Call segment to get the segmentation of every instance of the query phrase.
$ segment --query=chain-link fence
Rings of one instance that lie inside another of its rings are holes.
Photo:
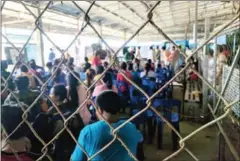
[[[120,70],[119,71],[124,77],[128,81],[147,98],[146,104],[148,105],[115,129],[105,120],[111,130],[114,139],[111,141],[95,154],[90,157],[82,146],[78,142],[67,125],[70,119],[76,114],[77,114],[87,101],[89,101],[96,107],[89,94],[88,97],[77,109],[72,115],[67,118],[64,117],[59,108],[49,96],[46,96],[51,102],[64,121],[64,127],[59,133],[48,142],[44,141],[35,130],[32,125],[28,120],[28,114],[40,98],[44,95],[48,82],[52,80],[57,71],[56,69],[51,77],[44,83],[37,75],[33,75],[41,83],[41,93],[30,106],[22,103],[10,88],[8,88],[7,82],[10,80],[16,68],[16,65],[14,67],[7,79],[2,78],[1,84],[5,87],[2,91],[1,94],[7,89],[16,99],[23,112],[22,121],[11,134],[7,134],[7,140],[23,124],[27,124],[28,127],[34,135],[43,146],[41,156],[36,160],[41,160],[46,157],[50,160],[53,160],[48,153],[49,151],[48,146],[54,142],[64,131],[67,131],[77,145],[86,155],[88,160],[91,160],[111,145],[116,140],[120,141],[131,157],[135,160],[137,159],[126,145],[117,134],[117,131],[134,119],[150,109],[158,116],[176,133],[179,138],[179,144],[180,148],[163,160],[168,160],[185,150],[194,160],[200,160],[187,147],[185,143],[196,134],[208,127],[217,123],[219,129],[229,148],[235,160],[239,160],[239,154],[232,144],[225,132],[220,122],[226,117],[230,117],[233,119],[231,107],[239,102],[239,100],[235,100],[229,103],[223,96],[224,92],[219,92],[198,72],[194,68],[192,70],[201,80],[204,83],[212,90],[224,105],[224,112],[219,116],[215,115],[212,108],[210,107],[214,119],[194,131],[187,136],[183,137],[161,113],[152,106],[153,99],[182,73],[188,68],[191,68],[191,60],[190,58],[197,54],[205,45],[233,22],[239,19],[240,14],[239,11],[233,19],[221,27],[218,32],[214,33],[202,44],[188,57],[184,52],[181,52],[185,59],[185,66],[179,71],[176,74],[151,96],[147,94],[144,90],[126,76],[124,72]],[[71,2],[84,14],[84,20],[81,28],[78,32],[75,37],[64,51],[59,48],[51,39],[41,26],[39,22],[43,14],[48,10],[49,6],[52,2],[50,0],[38,16],[30,10],[28,6],[23,2],[19,1],[23,6],[35,19],[35,27],[31,33],[31,34],[21,50],[19,51],[17,47],[8,39],[6,35],[1,36],[18,51],[20,56],[26,47],[35,31],[38,30],[43,34],[62,55],[61,60],[57,67],[57,69],[64,66],[86,89],[88,93],[104,75],[115,63],[119,52],[147,25],[150,24],[161,34],[174,45],[178,47],[172,39],[159,27],[155,23],[152,18],[156,7],[162,3],[159,1],[151,7],[146,15],[147,19],[137,30],[123,45],[116,51],[111,48],[97,30],[91,22],[91,18],[89,14],[95,2],[91,2],[91,4],[86,12],[74,1]],[[93,83],[88,88],[76,75],[64,62],[64,53],[71,47],[87,26],[91,28],[111,52],[112,54],[112,61],[102,74],[100,78]],[[16,64],[24,64],[30,69],[29,65],[19,56]],[[1,11],[2,11],[6,2],[5,0],[1,7]],[[239,50],[235,56],[238,58]],[[17,153],[15,153],[17,159],[19,158]],[[27,106],[27,108],[23,108],[23,106]],[[234,62],[232,67],[234,69]]]

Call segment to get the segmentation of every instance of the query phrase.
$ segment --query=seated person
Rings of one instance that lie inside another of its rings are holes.
[[[20,75],[18,75],[15,77],[22,76],[27,76],[29,80],[29,88],[33,89],[37,88],[36,87],[35,77],[29,72],[27,67],[25,65],[21,65],[20,67],[20,71],[21,71]]]
[[[144,71],[140,73],[140,77],[143,78],[156,78],[156,73],[151,69],[151,65],[148,63],[146,63],[145,66]]]
[[[139,85],[141,84],[141,80],[140,77],[139,72],[138,72],[135,70],[133,70],[133,65],[134,64],[130,63],[128,65],[128,71],[131,72],[133,80],[133,81]]]
[[[79,105],[79,106],[83,104],[84,104],[83,107],[81,107],[79,111],[79,115],[80,115],[85,125],[89,124],[91,120],[91,115],[88,109],[88,105],[90,105],[89,101],[86,102],[86,100],[90,95],[91,97],[92,92],[94,88],[92,88],[88,93],[87,90],[83,84],[80,84],[78,88],[78,93],[79,99],[78,97]],[[84,84],[88,87],[90,87],[92,85],[93,81],[94,78],[96,73],[94,72],[96,71],[90,68],[86,72],[86,81],[85,79]]]
[[[126,79],[125,78],[122,73],[118,72],[117,77],[117,81],[120,82],[125,82],[128,86],[127,88],[123,86],[122,86],[120,90],[122,93],[127,92],[128,92],[128,89],[130,86],[131,85],[129,81]],[[122,62],[121,67],[120,67],[123,73],[131,80],[132,80],[132,76],[131,72],[127,71],[127,64],[124,62]]]
[[[100,65],[96,67],[96,76],[94,78],[94,82],[98,80],[103,72],[104,72],[104,67],[101,65]],[[103,84],[101,83],[103,82],[99,81],[95,84],[98,85]]]
[[[111,91],[105,91],[99,95],[96,99],[97,109],[96,113],[99,120],[95,123],[86,126],[82,130],[78,139],[79,144],[82,146],[89,156],[92,156],[100,150],[112,140],[113,140],[113,135],[111,135],[111,130],[107,123],[102,119],[104,118],[115,128],[122,124],[124,122],[123,120],[119,121],[119,118],[117,114],[120,110],[122,108],[120,98],[115,92]],[[133,154],[136,156],[137,147],[138,143],[143,139],[141,134],[132,123],[129,122],[124,126],[117,131],[118,135],[127,146]],[[121,160],[128,161],[134,160],[130,156],[125,148],[121,144],[118,140],[115,140],[109,147],[96,156],[93,160],[106,160],[117,161]],[[76,161],[88,160],[85,155],[77,144],[73,153],[72,152],[71,160]]]
[[[33,161],[33,160],[28,154],[31,148],[31,141],[26,137],[27,133],[29,130],[28,126],[24,123],[19,127],[17,128],[17,127],[22,121],[22,115],[23,113],[20,107],[16,104],[11,104],[13,105],[3,105],[1,108],[1,125],[5,128],[5,132],[2,132],[1,142],[2,146],[1,153],[1,160],[4,161],[15,161],[19,160],[26,161]],[[7,136],[6,133],[9,135],[10,134],[16,129],[14,128],[18,129],[6,140]],[[16,154],[16,155],[13,153],[13,150]],[[17,154],[17,157],[19,157],[17,160],[16,156]]]
[[[10,104],[19,103],[13,95],[14,94],[18,99],[21,102],[29,106],[37,99],[40,93],[39,91],[29,89],[29,80],[27,76],[18,76],[20,77],[16,78],[15,82],[17,89],[13,94],[12,93],[9,94],[4,103],[5,104],[9,105]],[[34,119],[35,119],[35,116],[39,114],[41,112],[46,112],[48,108],[47,104],[45,99],[41,97],[34,106],[30,109],[31,115],[27,117],[31,117],[30,116]],[[26,106],[25,108],[27,108]]]
[[[101,93],[104,91],[109,90],[111,90],[117,93],[118,93],[118,91],[116,87],[116,86],[113,85],[113,82],[111,73],[107,72],[102,79],[101,78],[102,84],[97,86],[96,86],[93,92],[92,97],[96,97]]]

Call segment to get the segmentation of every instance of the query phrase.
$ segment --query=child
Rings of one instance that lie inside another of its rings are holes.
[[[99,121],[93,124],[86,126],[81,132],[78,141],[79,143],[84,149],[87,152],[88,156],[92,156],[100,150],[112,140],[113,140],[113,135],[111,134],[111,130],[107,123],[102,119],[103,117],[115,128],[122,124],[125,121],[119,121],[119,119],[116,115],[119,111],[121,107],[120,97],[115,92],[111,91],[105,91],[99,95],[96,99],[96,103],[97,107],[96,113]],[[120,160],[127,161],[133,160],[129,155],[127,151],[121,144],[117,139],[111,145],[95,157],[92,159],[101,161],[105,160],[118,161]],[[141,134],[132,123],[128,123],[121,128],[117,132],[118,135],[131,151],[135,156],[136,154],[137,146],[139,141],[143,138]],[[74,161],[80,161],[88,159],[77,144],[76,147],[70,159]]]

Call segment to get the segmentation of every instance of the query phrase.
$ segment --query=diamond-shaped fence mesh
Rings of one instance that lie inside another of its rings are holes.
[[[200,50],[211,40],[232,23],[238,19],[240,15],[237,13],[235,17],[229,22],[223,25],[218,31],[214,33],[188,57],[186,54],[179,49],[185,60],[185,66],[179,71],[160,88],[153,95],[149,95],[138,85],[127,77],[123,71],[119,70],[126,80],[146,97],[146,107],[143,108],[137,113],[128,119],[122,124],[115,129],[106,119],[102,118],[110,128],[113,139],[99,151],[90,157],[85,150],[78,142],[74,135],[67,125],[68,125],[71,120],[81,109],[87,102],[90,102],[96,110],[96,105],[92,100],[90,95],[88,95],[84,102],[69,116],[66,119],[65,117],[59,108],[49,96],[45,95],[45,91],[48,83],[52,81],[58,70],[54,71],[51,77],[44,82],[35,73],[34,76],[39,82],[41,87],[40,92],[36,99],[30,104],[25,104],[21,101],[13,90],[9,88],[9,84],[8,83],[12,76],[18,64],[24,64],[30,71],[30,66],[26,63],[21,55],[28,44],[35,31],[38,30],[43,34],[62,55],[61,60],[56,69],[65,68],[85,87],[87,93],[91,93],[90,92],[112,66],[119,66],[116,62],[118,53],[147,25],[151,24],[158,32],[164,36],[166,40],[170,41],[174,46],[179,47],[175,43],[161,28],[156,25],[152,19],[155,9],[158,5],[162,5],[160,1],[157,2],[151,7],[146,15],[146,20],[143,24],[139,26],[135,33],[125,42],[122,45],[118,50],[114,51],[108,44],[90,21],[89,13],[94,5],[95,1],[93,1],[86,12],[75,2],[71,1],[80,11],[84,13],[84,20],[81,28],[65,50],[61,50],[44,30],[40,24],[40,19],[49,7],[52,1],[49,1],[45,7],[37,17],[23,1],[19,1],[35,20],[35,27],[21,50],[19,51],[17,47],[8,39],[6,35],[1,36],[19,52],[19,56],[13,69],[13,70],[6,79],[2,77],[2,82],[1,83],[4,87],[1,92],[2,96],[6,90],[16,99],[18,106],[20,106],[23,113],[22,116],[22,122],[9,134],[5,133],[6,137],[6,144],[8,144],[7,140],[25,123],[37,140],[43,147],[37,160],[44,160],[44,158],[48,158],[49,160],[53,160],[50,154],[51,152],[50,146],[66,131],[87,157],[87,160],[93,160],[100,153],[108,148],[114,141],[118,140],[127,151],[132,159],[137,160],[136,156],[131,151],[118,135],[117,131],[122,128],[128,123],[148,110],[152,110],[154,114],[160,117],[167,125],[170,128],[175,132],[179,139],[179,149],[163,160],[168,160],[185,150],[194,160],[198,160],[198,159],[185,144],[188,140],[204,129],[214,124],[218,125],[219,130],[222,134],[235,160],[239,160],[239,154],[232,144],[225,132],[220,122],[227,117],[232,117],[231,107],[239,102],[239,99],[228,102],[224,97],[224,91],[220,93],[198,72],[194,69],[191,70],[201,79],[201,81],[205,84],[214,92],[219,99],[219,102],[222,101],[224,105],[224,112],[219,116],[215,115],[212,108],[210,107],[214,119],[184,137],[175,128],[170,121],[166,118],[157,110],[152,105],[153,100],[180,75],[188,68],[191,68],[192,63],[190,58],[194,56]],[[86,27],[90,27],[96,34],[111,52],[112,56],[111,62],[98,79],[89,86],[84,83],[64,61],[64,53],[70,48],[85,29]],[[52,138],[48,139],[47,143],[35,129],[29,119],[29,112],[42,97],[48,99],[61,117],[63,121],[62,129]],[[17,153],[13,151],[18,161],[21,160]],[[4,1],[1,8],[2,11],[6,2]],[[238,51],[235,57],[239,56],[239,49]],[[234,68],[234,62],[233,64],[231,68]],[[1,148],[4,148],[3,144]],[[4,132],[5,127],[3,127]]]

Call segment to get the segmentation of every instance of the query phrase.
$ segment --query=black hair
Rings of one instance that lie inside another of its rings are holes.
[[[28,69],[24,64],[20,66],[21,73],[22,72],[28,72]]]
[[[50,70],[53,66],[51,62],[47,62],[46,66],[47,66]]]
[[[104,67],[107,68],[109,64],[107,64],[109,63],[105,61],[103,64]]]
[[[158,63],[157,66],[158,69],[161,69],[162,67],[161,63]]]
[[[139,49],[142,47],[138,46],[138,50]]]
[[[148,59],[147,63],[151,65],[152,61],[151,59]]]
[[[209,49],[208,56],[209,54],[212,58],[214,54],[214,51],[211,49]]]
[[[36,69],[36,65],[35,61],[31,61],[30,60],[29,65],[32,69]]]
[[[159,49],[159,46],[156,46],[156,49]]]
[[[102,74],[104,71],[104,67],[102,65],[98,65],[100,66],[97,66],[96,73],[98,74]]]
[[[219,49],[220,53],[224,52],[223,51],[223,46],[221,45],[220,44]]]
[[[131,71],[133,70],[133,65],[134,64],[130,63],[128,65],[128,70]]]
[[[151,66],[148,62],[147,64],[146,62],[144,70],[145,68],[146,71],[145,78],[147,76],[149,71],[150,71],[151,67]]]
[[[101,93],[96,99],[96,103],[98,107],[104,111],[113,115],[115,115],[120,111],[121,107],[120,95],[119,97],[118,94],[112,91],[105,91]]]
[[[127,64],[124,62],[122,62],[120,67],[121,67],[122,70],[126,71],[127,67]]]
[[[9,139],[14,140],[21,139],[19,138],[25,137],[29,130],[28,126],[24,123],[20,126],[17,128],[18,125],[21,124],[22,120],[22,116],[23,112],[21,108],[17,105],[19,104],[6,104],[1,107],[1,123],[4,128],[5,129],[7,134],[11,134],[15,129],[16,127],[17,129],[9,138]]]
[[[57,58],[59,59],[55,59],[53,64],[54,66],[58,66],[61,61],[61,59]]]
[[[85,57],[84,60],[86,62],[90,61],[89,60],[88,57]]]
[[[78,93],[77,88],[79,85],[78,79],[74,76],[75,75],[79,78],[80,78],[79,74],[76,72],[74,72],[74,75],[72,73],[68,73],[67,80],[67,84],[69,87],[69,93],[68,97],[69,97],[71,101],[70,101],[76,108],[78,105],[78,101],[79,103],[78,97]]]
[[[176,47],[174,46],[171,48],[176,49]]]
[[[26,76],[20,76],[16,78],[15,81],[16,86],[19,91],[25,90],[28,89],[29,83],[29,78]]]
[[[112,78],[112,77],[111,73],[107,72],[107,74],[106,72],[103,78],[102,77],[103,82],[107,85],[108,89],[110,89],[111,91],[113,83]]]
[[[162,50],[166,50],[166,46],[162,46]]]
[[[153,48],[153,46],[150,46],[149,49],[152,50]]]
[[[92,79],[93,80],[96,73],[95,70],[94,70],[90,68],[90,69],[87,70],[86,73],[87,87],[90,87],[91,83]]]
[[[67,97],[67,91],[64,85],[60,84],[56,84],[58,85],[54,85],[53,88],[53,92],[54,96],[58,96],[60,100],[60,101],[64,101]]]

